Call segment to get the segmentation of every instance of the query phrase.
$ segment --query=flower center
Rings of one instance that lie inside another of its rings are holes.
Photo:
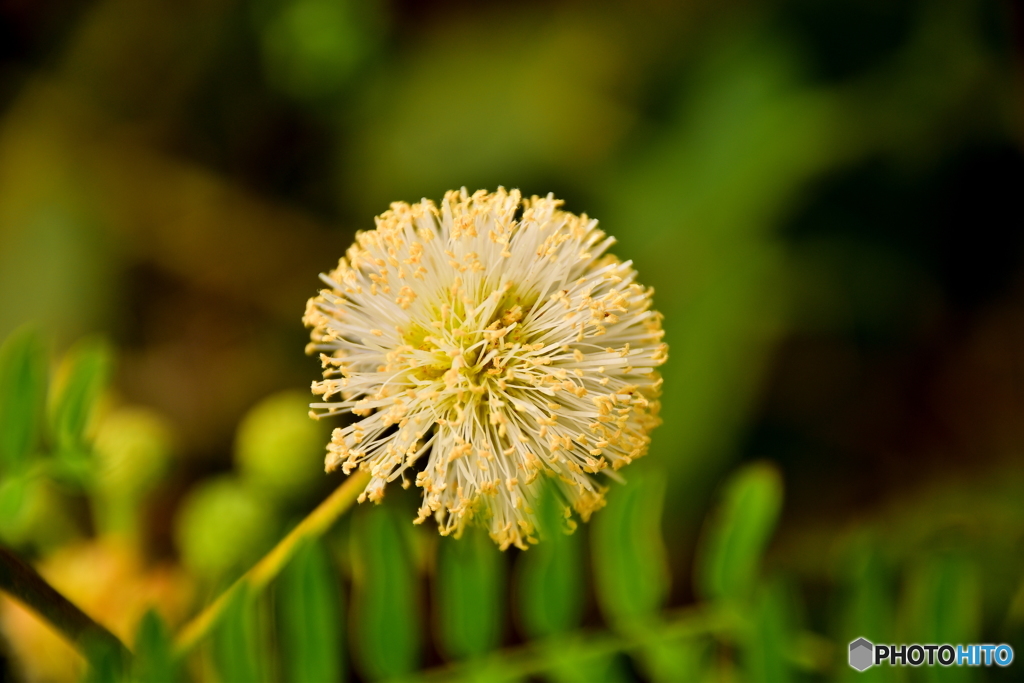
[[[530,343],[530,332],[523,322],[539,298],[533,293],[520,294],[514,287],[505,287],[502,293],[493,295],[477,306],[457,292],[448,292],[441,305],[430,309],[430,324],[413,323],[402,336],[410,377],[420,384],[437,384],[444,394],[457,396],[456,404],[466,404],[470,394],[481,395],[491,388],[504,390],[509,373],[519,362],[517,351]]]

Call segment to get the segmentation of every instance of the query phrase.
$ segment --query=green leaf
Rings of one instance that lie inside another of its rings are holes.
[[[26,503],[28,486],[31,482],[31,477],[23,475],[15,477],[9,477],[0,481],[0,529],[10,526],[17,527]]]
[[[617,683],[634,680],[625,666],[625,656],[587,650],[583,642],[571,636],[567,638],[557,638],[546,643],[545,649],[548,669],[547,678],[555,683]]]
[[[141,683],[171,683],[181,680],[181,673],[172,653],[172,644],[170,635],[166,625],[155,610],[150,609],[144,615],[139,624],[135,645],[135,656],[133,664],[133,679]]]
[[[373,680],[396,677],[410,673],[418,667],[421,647],[418,578],[409,547],[392,510],[385,504],[360,509],[354,517],[353,552],[354,585],[353,590],[353,632],[355,661],[364,677]]]
[[[468,529],[461,539],[441,539],[435,584],[438,626],[441,644],[445,653],[452,658],[476,658],[495,648],[501,640],[503,619],[503,598],[505,594],[505,569],[504,556],[481,529]]]
[[[765,462],[746,466],[728,482],[720,505],[707,524],[698,557],[697,586],[700,593],[707,598],[740,601],[750,598],[758,574],[761,557],[776,523],[782,504],[782,480],[774,466]]]
[[[30,534],[33,518],[38,518],[38,498],[41,494],[39,481],[32,473],[28,473],[0,479],[0,540],[17,545],[25,542]],[[36,514],[32,514],[34,507]]]
[[[112,643],[99,639],[87,638],[80,644],[88,664],[83,677],[84,683],[118,683],[127,680],[127,663],[122,658],[122,653],[118,651]]]
[[[342,654],[344,649],[342,615],[342,598],[338,583],[339,579],[322,544],[318,541],[308,543],[300,548],[280,576],[277,595],[278,619],[285,680],[301,683],[324,683],[341,681],[343,677]]]
[[[796,643],[796,639],[789,596],[781,582],[775,581],[760,587],[755,598],[753,617],[744,639],[744,667],[750,680],[783,683],[794,679],[788,659]]]
[[[631,482],[624,487],[615,487],[608,493],[609,501],[607,507],[596,515],[592,531],[597,594],[602,611],[611,622],[636,624],[657,615],[668,593],[671,578],[660,528],[664,491],[664,478],[653,472],[631,473]]]
[[[839,645],[845,649],[854,641],[862,637],[872,642],[889,643],[896,642],[893,626],[896,621],[894,608],[896,597],[891,576],[873,540],[868,535],[857,535],[842,554],[842,568],[840,577],[846,593],[842,610]],[[840,669],[840,680],[868,683],[882,683],[892,677],[892,671],[882,667],[871,667],[860,673],[847,665],[844,660]]]
[[[975,562],[966,550],[941,552],[920,562],[909,571],[902,620],[908,630],[899,636],[898,642],[915,643],[981,643],[981,615],[982,593],[979,573]],[[973,680],[974,676],[967,667],[924,666],[924,681],[955,682]]]
[[[215,666],[221,680],[230,682],[239,681],[253,682],[267,680],[265,661],[266,649],[260,641],[260,632],[256,602],[244,585],[230,599],[221,622],[214,631],[212,641]]]
[[[683,640],[666,638],[653,631],[650,637],[645,639],[642,655],[643,668],[653,682],[660,683],[675,683],[679,681],[695,681],[704,680],[707,676],[707,641],[691,638]]]
[[[521,626],[530,638],[544,638],[569,631],[577,627],[581,620],[584,601],[585,573],[581,534],[568,535],[565,513],[569,507],[558,497],[553,484],[547,483],[537,503],[538,523],[541,541],[520,555],[517,564],[516,586],[517,602]]]
[[[51,395],[50,414],[50,426],[52,435],[60,450],[72,453],[80,453],[87,450],[87,431],[91,425],[97,402],[107,382],[112,363],[112,354],[107,344],[100,339],[86,339],[75,345],[66,355],[62,363]]]
[[[47,378],[47,365],[45,349],[34,328],[25,326],[13,332],[0,347],[0,471],[10,472],[22,468],[37,444],[43,412]]]
[[[91,486],[95,480],[95,476],[97,469],[95,461],[90,452],[83,450],[75,450],[63,449],[58,452],[56,457],[44,461],[41,471],[54,480],[77,487],[84,488]]]
[[[525,683],[526,679],[515,675],[510,676],[507,668],[508,664],[498,656],[468,661],[465,666],[459,668],[459,676],[452,676],[450,679],[462,683]]]

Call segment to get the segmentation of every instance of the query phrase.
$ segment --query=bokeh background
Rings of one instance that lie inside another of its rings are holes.
[[[0,5],[0,338],[32,322],[54,359],[108,348],[110,382],[91,428],[101,475],[86,486],[36,477],[19,485],[0,522],[0,535],[130,642],[144,607],[156,603],[172,628],[213,596],[342,479],[320,472],[324,428],[307,421],[302,407],[319,363],[304,356],[303,305],[358,231],[395,200],[440,199],[446,189],[511,187],[565,198],[567,209],[596,216],[655,292],[670,343],[661,425],[648,458],[629,468],[664,487],[660,523],[666,577],[659,605],[672,610],[703,601],[691,570],[706,516],[727,477],[748,461],[772,462],[786,488],[781,518],[763,561],[766,573],[784,577],[807,639],[793,676],[824,681],[845,675],[848,637],[925,639],[914,625],[930,585],[955,604],[945,631],[981,642],[1012,642],[1024,632],[1024,94],[1024,12],[1012,1],[664,2],[467,2],[463,0],[1,0]],[[0,680],[62,680],[82,670],[8,603],[0,609]],[[408,667],[437,667],[460,656],[436,637],[434,579],[400,591],[424,628]],[[415,566],[434,577],[438,540],[407,527],[416,498],[410,492],[387,499]],[[360,577],[346,520],[325,552],[340,595],[358,596]],[[710,645],[692,679],[753,679],[740,649]],[[365,681],[395,672],[368,662],[373,645],[354,643],[338,674]],[[601,675],[630,681],[656,677],[638,655],[614,657]],[[532,634],[509,607],[490,645],[520,647]],[[599,631],[615,619],[587,587],[577,625]],[[879,633],[850,633],[843,606],[853,601]],[[490,558],[495,576],[518,572],[519,551]],[[595,556],[583,550],[577,568],[584,588],[596,581]],[[228,680],[215,662],[190,666],[191,678]],[[1012,680],[1013,670],[994,670],[971,675]],[[511,586],[501,577],[495,588],[508,606]],[[390,523],[359,512],[367,528]]]

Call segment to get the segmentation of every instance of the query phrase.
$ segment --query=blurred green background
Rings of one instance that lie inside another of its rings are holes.
[[[1024,648],[1024,80],[1024,10],[1010,0],[695,2],[467,2],[463,0],[1,0],[0,5],[0,335],[50,363],[48,470],[0,459],[0,537],[128,643],[157,643],[246,568],[342,479],[321,474],[325,427],[305,419],[306,390],[320,364],[304,356],[303,304],[348,245],[391,202],[501,185],[564,198],[568,210],[597,217],[655,292],[670,343],[662,417],[649,457],[631,466],[592,525],[526,552],[499,553],[475,536],[456,543],[411,525],[416,491],[392,493],[379,509],[362,509],[301,555],[275,588],[285,599],[244,603],[210,648],[176,673],[191,680],[376,680],[430,668],[435,679],[666,680],[831,680],[850,677],[845,646],[858,635],[877,642],[1007,642]],[[0,604],[0,680],[74,680],[84,669],[8,603]],[[881,680],[1015,680],[1011,669],[876,671]],[[60,417],[65,385],[89,398],[87,414]],[[732,625],[718,627],[676,613],[709,605]],[[522,671],[504,663],[532,658]]]

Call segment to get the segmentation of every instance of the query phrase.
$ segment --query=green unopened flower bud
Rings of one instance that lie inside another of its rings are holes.
[[[175,521],[175,536],[183,564],[202,578],[215,580],[234,570],[248,566],[269,546],[276,528],[276,519],[271,507],[261,500],[259,495],[234,478],[225,476],[204,481],[197,485],[185,499]]]
[[[252,408],[242,421],[237,432],[235,455],[238,467],[246,482],[273,499],[281,501],[295,500],[322,481],[324,452],[323,445],[326,435],[326,425],[310,420],[307,396],[301,392],[286,391],[268,397]]]
[[[131,532],[138,517],[139,504],[157,485],[170,466],[173,447],[172,431],[165,418],[146,408],[131,407],[117,410],[104,419],[97,435],[95,446],[98,468],[96,482],[96,495],[100,525],[106,532]]]
[[[165,473],[170,463],[173,441],[172,430],[166,419],[154,411],[138,407],[126,407],[114,411],[103,420],[94,445],[99,460],[98,485],[106,490],[127,493],[131,492],[146,493],[156,484]]]

